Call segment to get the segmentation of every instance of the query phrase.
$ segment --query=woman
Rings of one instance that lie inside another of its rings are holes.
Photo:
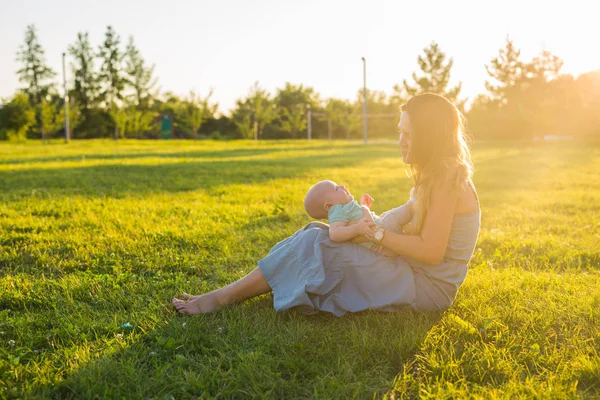
[[[399,124],[400,137],[399,142],[404,163],[409,165],[415,182],[414,194],[416,198],[410,235],[404,235],[372,227],[376,243],[399,256],[387,258],[354,243],[335,243],[328,238],[327,225],[319,223],[310,224],[275,246],[250,274],[229,285],[201,296],[186,295],[187,301],[174,298],[173,303],[178,311],[185,314],[195,314],[213,312],[226,305],[273,291],[275,309],[279,311],[295,307],[306,313],[326,311],[338,316],[368,309],[383,311],[392,311],[407,307],[422,311],[435,311],[449,308],[467,274],[467,264],[474,251],[480,226],[480,208],[476,192],[471,179],[473,169],[469,150],[465,141],[461,114],[454,105],[442,96],[426,93],[412,98],[403,106]]]

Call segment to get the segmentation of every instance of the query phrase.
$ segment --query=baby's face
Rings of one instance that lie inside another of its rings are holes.
[[[345,204],[354,199],[353,195],[352,195],[344,185],[338,185],[334,182],[331,181],[327,181],[326,184],[325,196],[324,201],[325,203],[329,202],[333,205]]]

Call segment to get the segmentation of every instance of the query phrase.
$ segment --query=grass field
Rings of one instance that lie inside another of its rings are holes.
[[[314,142],[217,142],[95,141],[45,145],[0,143],[0,398],[299,398],[455,398],[469,396],[487,398],[600,398],[600,148],[574,144],[474,144],[475,182],[482,205],[482,229],[470,271],[453,307],[444,313],[422,314],[408,311],[390,314],[369,312],[337,318],[328,315],[306,316],[296,312],[274,313],[270,294],[212,315],[193,317],[176,315],[169,304],[171,297],[184,291],[199,293],[219,287],[248,273],[272,246],[310,221],[302,210],[302,197],[309,186],[319,179],[332,179],[347,185],[356,195],[368,191],[375,199],[374,210],[380,213],[405,201],[411,186],[395,146]]]

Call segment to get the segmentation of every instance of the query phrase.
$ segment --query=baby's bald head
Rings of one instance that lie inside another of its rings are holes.
[[[319,182],[311,187],[306,194],[304,200],[304,207],[309,216],[315,219],[325,219],[329,215],[325,205],[328,195],[332,189],[335,190],[336,183],[327,180]]]

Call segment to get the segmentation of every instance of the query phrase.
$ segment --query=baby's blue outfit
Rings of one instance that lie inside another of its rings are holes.
[[[328,225],[318,222],[310,223],[289,237],[276,244],[267,256],[257,263],[273,292],[275,310],[280,311],[295,308],[308,315],[322,311],[341,316],[348,312],[358,312],[370,309],[380,311],[395,311],[407,308],[422,311],[440,311],[450,307],[467,275],[467,264],[475,249],[479,231],[481,214],[479,208],[476,212],[454,215],[445,255],[441,263],[437,265],[430,265],[401,256],[391,257],[382,255],[350,242],[335,243],[329,239]],[[389,213],[394,214],[403,210],[399,207],[387,213],[383,218],[384,226]]]
[[[343,204],[331,206],[328,212],[328,220],[329,224],[340,221],[348,222],[362,219],[364,215],[362,207],[357,201],[353,200]],[[372,218],[377,226],[381,226],[381,218],[372,211],[369,210]],[[371,249],[374,243],[365,242],[360,244],[367,248]]]
[[[362,207],[357,201],[353,200],[348,202],[344,204],[335,205],[330,208],[328,212],[328,220],[329,224],[339,221],[343,221],[348,222],[358,220],[363,218],[363,212]],[[379,226],[381,222],[380,217],[376,215],[373,211],[369,211],[374,220],[377,225]]]

